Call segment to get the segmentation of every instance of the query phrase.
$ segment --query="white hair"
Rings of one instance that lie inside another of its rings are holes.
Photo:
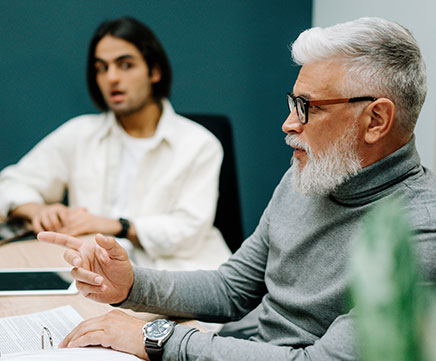
[[[317,27],[309,29],[300,34],[296,41],[292,45],[292,55],[295,62],[301,65],[322,60],[343,60],[346,70],[350,76],[346,78],[344,86],[348,91],[362,92],[346,96],[363,96],[386,97],[394,103],[396,108],[396,119],[402,130],[407,134],[412,134],[427,92],[425,63],[417,42],[409,31],[397,23],[383,19],[366,17],[352,21],[324,28]]]

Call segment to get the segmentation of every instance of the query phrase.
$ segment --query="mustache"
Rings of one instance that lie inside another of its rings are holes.
[[[310,147],[300,139],[298,137],[296,134],[288,134],[287,136],[286,134],[285,140],[286,144],[294,148],[298,148],[302,149],[308,153],[309,154],[313,153],[312,152]]]

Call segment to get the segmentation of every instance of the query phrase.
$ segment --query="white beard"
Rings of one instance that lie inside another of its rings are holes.
[[[285,139],[287,144],[292,147],[301,148],[305,150],[308,156],[308,160],[304,167],[300,169],[299,164],[299,160],[295,158],[291,161],[292,185],[296,191],[304,195],[326,195],[332,192],[338,186],[354,175],[362,168],[361,163],[356,150],[358,128],[356,126],[346,130],[342,136],[329,145],[326,149],[315,155],[309,146],[303,143],[296,134],[288,134]]]

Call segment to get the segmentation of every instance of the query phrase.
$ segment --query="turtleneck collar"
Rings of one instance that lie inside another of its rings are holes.
[[[373,201],[383,196],[386,189],[393,191],[394,185],[413,175],[423,172],[423,168],[420,163],[420,159],[415,146],[415,137],[414,135],[408,143],[393,153],[379,161],[364,168],[357,174],[339,186],[331,193],[330,197],[337,202],[344,204],[354,205],[363,204]]]

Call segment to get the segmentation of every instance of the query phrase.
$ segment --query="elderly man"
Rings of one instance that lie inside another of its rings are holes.
[[[278,186],[254,233],[245,241],[240,250],[216,271],[166,273],[131,267],[125,252],[113,239],[97,236],[93,246],[72,237],[51,233],[40,233],[38,239],[67,246],[65,257],[75,267],[72,272],[85,296],[100,302],[107,302],[131,309],[218,322],[239,319],[261,302],[262,310],[258,319],[257,333],[248,340],[217,336],[163,320],[145,325],[139,320],[118,311],[82,323],[66,337],[61,346],[82,346],[100,344],[135,354],[147,360],[323,360],[350,360],[358,358],[353,333],[353,309],[345,302],[348,284],[347,266],[350,244],[358,232],[362,217],[381,200],[401,196],[406,205],[424,280],[434,281],[436,248],[436,181],[434,176],[422,166],[416,150],[413,130],[426,94],[425,66],[418,45],[410,33],[398,24],[378,18],[363,18],[323,29],[314,28],[302,33],[292,47],[293,57],[302,67],[292,93],[288,95],[290,113],[283,125],[287,143],[294,148],[292,165]]]

